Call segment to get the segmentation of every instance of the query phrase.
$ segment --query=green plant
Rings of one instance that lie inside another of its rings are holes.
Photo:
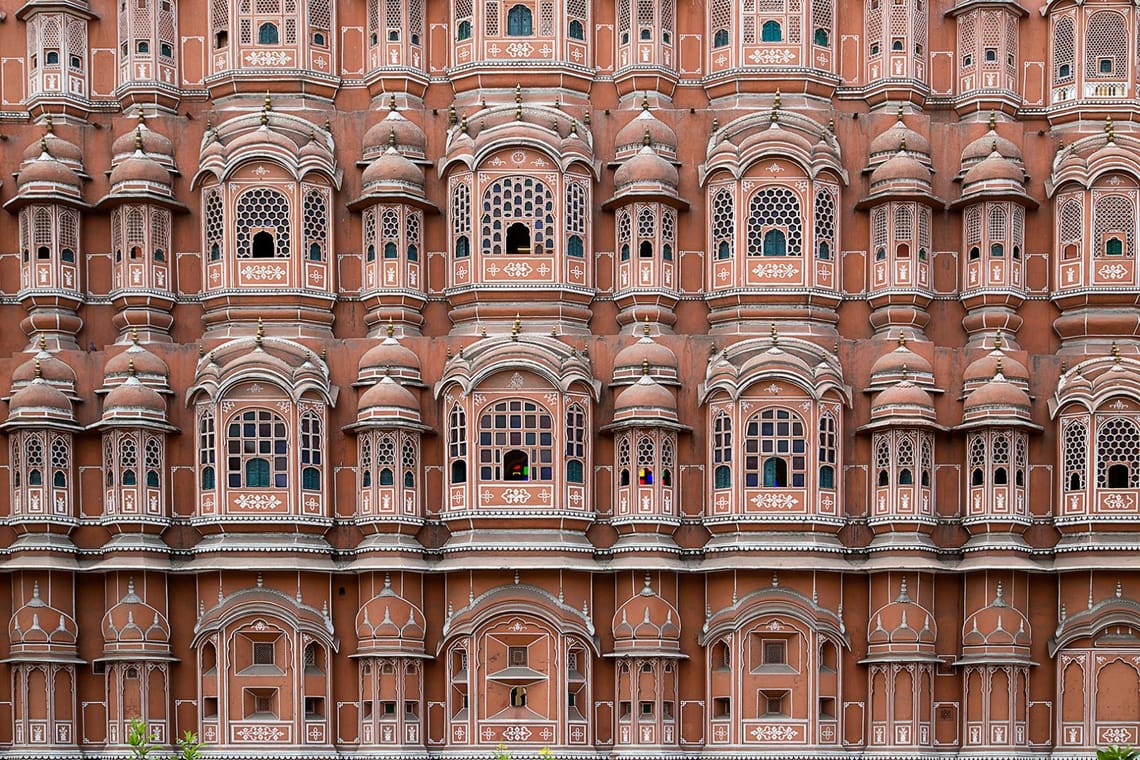
[[[1114,745],[1110,745],[1097,751],[1096,756],[1097,760],[1140,760],[1140,749]]]
[[[191,731],[187,731],[177,740],[178,752],[177,756],[178,760],[199,760],[204,743],[199,740],[197,735]]]
[[[126,741],[130,748],[131,756],[136,760],[146,760],[155,747],[153,743],[158,737],[149,732],[145,723],[140,717],[130,719]]]
[[[500,743],[496,746],[494,760],[512,760],[512,756],[505,744]]]

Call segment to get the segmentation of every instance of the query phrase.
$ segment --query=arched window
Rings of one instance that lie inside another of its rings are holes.
[[[309,411],[304,413],[301,418],[301,445],[300,449],[302,472],[302,488],[306,490],[321,490],[321,475],[323,443],[321,420],[315,412]]]
[[[991,257],[998,258],[1004,257],[1004,248],[1003,244],[999,243],[992,243],[990,249],[990,253]]]
[[[672,488],[672,473],[675,462],[673,438],[667,437],[662,441],[661,452],[661,484],[666,488]]]
[[[651,241],[642,241],[639,247],[639,258],[653,258],[653,247]]]
[[[835,418],[829,414],[825,414],[820,418],[818,447],[819,453],[819,487],[828,489],[835,488],[835,474],[837,454],[837,434]]]
[[[650,438],[642,437],[637,441],[637,463],[638,485],[643,486],[650,486],[654,484],[655,449],[654,443]]]
[[[750,419],[745,432],[744,467],[746,487],[790,487],[801,488],[805,486],[806,456],[807,449],[801,417],[783,408],[770,408],[762,411]]]
[[[586,417],[585,410],[578,404],[571,404],[566,410],[566,436],[565,453],[567,458],[566,469],[568,483],[581,484],[585,482],[584,464],[586,441]]]
[[[481,413],[479,421],[479,479],[484,482],[503,480],[548,481],[553,480],[554,446],[552,417],[544,408],[534,402],[525,400],[500,401]]]
[[[803,219],[799,197],[791,190],[782,186],[770,186],[757,191],[752,197],[749,207],[748,232],[748,256],[800,256],[802,251]]]
[[[465,258],[470,256],[470,244],[467,236],[460,236],[456,241],[456,258]]]
[[[124,436],[119,443],[120,482],[125,486],[137,486],[137,476],[138,454],[136,442],[133,438]]]
[[[450,462],[450,483],[455,484],[467,483],[467,432],[466,413],[457,403],[449,414],[448,445],[448,455]]]
[[[54,488],[66,488],[68,484],[68,470],[71,465],[71,455],[69,443],[63,437],[57,437],[52,441],[50,453],[51,459],[50,463],[53,471],[53,480],[52,484]]]
[[[1087,440],[1088,436],[1086,422],[1082,419],[1068,421],[1062,428],[1064,477],[1063,481],[1065,489],[1069,491],[1079,491],[1084,489],[1085,485],[1086,464],[1088,451]]]
[[[817,28],[814,33],[813,38],[814,44],[818,46],[827,47],[829,46],[829,34],[828,30],[821,28]]]
[[[783,40],[781,24],[777,21],[773,20],[769,20],[763,23],[761,34],[761,42],[777,43]]]
[[[1094,78],[1112,78],[1125,75],[1127,71],[1128,36],[1124,17],[1119,13],[1108,11],[1102,11],[1093,14],[1088,20],[1084,39],[1086,60],[1084,76]]]
[[[574,258],[584,258],[584,245],[581,237],[577,235],[571,235],[568,241],[567,248],[567,255]]]
[[[201,490],[212,490],[216,487],[215,465],[216,459],[214,414],[207,411],[200,416],[199,423],[199,462],[201,478]]]
[[[627,437],[622,437],[619,444],[618,451],[619,485],[623,487],[629,486],[631,482],[631,461],[630,442]]]
[[[407,437],[404,441],[401,452],[401,464],[403,471],[403,487],[406,489],[411,489],[415,487],[416,477],[416,471],[418,467],[418,456],[415,444],[411,438]]]
[[[227,428],[227,482],[229,488],[284,488],[288,486],[288,453],[289,449],[287,427],[284,419],[275,413],[267,410],[249,410],[240,413],[231,419]]]
[[[462,41],[470,39],[472,35],[472,27],[470,21],[464,20],[459,22],[457,29],[457,41]]]
[[[722,187],[714,196],[712,202],[712,236],[717,252],[717,260],[725,260],[732,258],[735,229],[735,221],[734,200],[730,190]]]
[[[554,255],[554,233],[556,226],[554,195],[546,185],[532,177],[522,175],[505,177],[495,181],[483,194],[480,221],[481,245],[483,254],[522,253]]]
[[[27,481],[29,486],[43,486],[44,448],[42,440],[39,436],[32,435],[26,439],[26,461],[28,469],[28,477]]]
[[[327,199],[323,191],[319,189],[313,189],[304,194],[302,228],[309,260],[318,262],[324,260],[324,253],[328,245],[328,216]]]
[[[715,488],[731,488],[732,442],[732,431],[731,420],[726,413],[720,411],[714,419],[713,430],[713,448],[714,482]]]
[[[160,487],[160,471],[162,467],[162,447],[158,438],[154,437],[149,437],[145,445],[144,454],[144,463],[146,470],[146,487],[151,488],[156,488]]]
[[[238,198],[235,209],[236,215],[235,236],[237,258],[289,257],[291,248],[291,222],[289,201],[283,194],[271,188],[256,187],[245,192]]]
[[[277,26],[272,23],[267,22],[261,24],[258,29],[258,44],[263,45],[279,45],[279,34]]]
[[[620,255],[620,261],[629,261],[631,257],[630,247],[628,243],[624,243],[621,248]]]
[[[518,4],[510,8],[507,18],[508,36],[531,36],[533,33],[533,20],[532,11],[528,7]]]
[[[384,250],[383,259],[394,259],[398,258],[398,252],[396,244],[390,241],[384,244]]]
[[[1115,417],[1102,422],[1098,426],[1095,445],[1097,461],[1097,487],[1102,488],[1140,488],[1140,428],[1132,418]]]
[[[578,40],[584,40],[585,37],[583,24],[578,20],[572,20],[569,25],[568,31],[570,38]]]
[[[729,32],[725,29],[719,29],[714,32],[713,47],[717,49],[728,46],[729,42]]]
[[[515,222],[508,227],[506,241],[506,254],[529,254],[531,251],[531,233],[529,225],[519,222]]]

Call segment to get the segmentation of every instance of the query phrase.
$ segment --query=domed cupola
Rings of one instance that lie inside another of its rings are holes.
[[[424,170],[401,153],[396,144],[397,137],[394,131],[389,134],[388,148],[369,164],[362,173],[362,194],[348,204],[351,210],[360,210],[379,203],[402,204],[434,212],[437,208],[426,198]]]
[[[962,656],[956,665],[984,662],[1028,662],[1030,657],[1031,627],[1024,614],[1008,604],[1004,596],[1002,583],[998,580],[995,598],[985,607],[973,613],[965,620],[962,630]]]
[[[625,423],[648,425],[660,425],[664,423],[677,423],[677,404],[673,393],[655,381],[649,374],[648,360],[644,360],[642,377],[635,383],[626,387],[618,393],[614,403],[614,424]]]
[[[677,206],[681,202],[677,194],[679,175],[675,166],[660,156],[651,145],[648,130],[644,136],[642,149],[620,165],[614,175],[615,194],[613,198],[604,205],[608,207],[614,205],[621,199],[632,196],[642,199],[660,200]]]
[[[935,424],[936,414],[931,394],[908,378],[904,370],[904,376],[902,380],[877,394],[871,405],[871,422],[866,428],[886,426],[929,425]]]
[[[391,136],[395,135],[395,149],[414,162],[425,162],[427,141],[426,135],[421,127],[404,116],[397,108],[395,95],[391,98],[389,111],[386,116],[367,130],[363,139],[362,159],[366,162],[371,162],[383,154],[391,144]]]
[[[638,382],[646,374],[656,382],[662,385],[675,386],[680,384],[677,361],[676,357],[670,349],[652,338],[650,325],[648,319],[644,324],[642,337],[619,351],[614,359],[613,385],[626,385]],[[648,367],[648,372],[643,368]]]
[[[1022,169],[1022,180],[1024,180],[1024,162],[1021,150],[1013,141],[1000,135],[997,131],[995,116],[991,113],[987,132],[968,143],[961,154],[960,171],[957,178],[961,179],[969,170],[995,152],[1002,158]]]
[[[132,375],[140,382],[162,393],[169,393],[169,368],[163,359],[138,342],[137,333],[131,333],[131,345],[124,350],[117,353],[106,362],[104,369],[104,388],[112,388],[126,381]]]
[[[653,590],[650,577],[647,573],[644,586],[640,592],[621,605],[613,617],[614,655],[645,655],[649,656],[680,653],[679,643],[681,624],[679,612],[673,605]]]
[[[39,151],[37,157],[23,164],[17,176],[16,186],[17,196],[6,203],[5,208],[13,211],[25,204],[35,202],[60,203],[82,207],[86,205],[82,198],[81,178],[73,168],[53,155],[46,136],[39,141]]]
[[[16,610],[9,623],[10,656],[21,660],[30,655],[42,660],[63,659],[70,661],[76,656],[77,624],[71,615],[50,605],[41,598],[38,580],[34,585],[31,598]]]
[[[76,392],[77,376],[75,370],[55,354],[46,350],[46,340],[41,337],[39,350],[32,358],[24,362],[13,372],[11,390],[13,394],[33,381],[38,376],[49,384],[63,392],[68,398],[77,403],[83,400]]]
[[[149,656],[168,657],[171,652],[170,640],[171,628],[165,616],[135,593],[133,578],[128,583],[127,593],[107,611],[101,622],[101,629],[104,641],[103,659],[132,659]]]
[[[968,395],[963,404],[963,426],[1025,426],[1038,427],[1031,422],[1031,401],[1025,390],[1005,377],[1003,373],[1003,359],[999,357],[995,365],[995,373],[990,381],[978,387]]]
[[[9,398],[9,415],[4,427],[9,429],[15,427],[58,427],[68,429],[77,429],[72,402],[60,389],[48,383],[42,376],[42,370],[39,360],[33,360],[35,369],[33,379]]]
[[[1028,208],[1035,208],[1040,204],[1026,193],[1024,182],[1025,178],[1024,169],[1017,163],[1001,154],[996,139],[991,142],[991,150],[984,159],[972,165],[963,175],[961,195],[951,206],[955,208],[984,200],[998,201],[1003,200],[1013,200]]]
[[[426,620],[422,610],[392,589],[390,577],[386,576],[383,589],[359,610],[355,625],[358,643],[356,656],[405,656],[422,657],[425,653]]]
[[[126,379],[111,389],[104,399],[102,425],[121,425],[133,427],[154,427],[168,430],[166,401],[154,388],[142,383],[134,373],[132,366]]]
[[[358,372],[357,385],[373,384],[388,375],[400,384],[422,387],[423,383],[419,358],[415,352],[401,343],[394,335],[394,326],[390,323],[387,328],[387,337],[379,343],[368,350],[361,358],[358,364]]]
[[[927,166],[931,166],[931,146],[927,138],[906,124],[902,107],[900,106],[896,122],[885,131],[876,136],[870,143],[868,169],[872,170],[897,155],[900,149],[910,157]]]
[[[936,391],[932,363],[909,347],[905,333],[900,330],[897,348],[882,355],[872,364],[868,391],[882,390],[899,382],[905,377],[917,385],[932,391]]]
[[[117,165],[141,150],[144,154],[160,164],[172,174],[179,174],[174,159],[174,143],[164,135],[151,128],[147,122],[144,114],[140,108],[136,128],[117,137],[112,144],[112,165]]]
[[[934,647],[937,637],[937,625],[931,612],[911,598],[908,592],[906,576],[901,579],[898,596],[891,602],[877,609],[868,623],[868,655],[864,662],[896,658],[900,655],[906,655],[906,661],[937,661]]]
[[[994,338],[994,348],[968,364],[963,375],[963,396],[968,395],[993,379],[999,370],[999,364],[1004,378],[1028,394],[1029,388],[1029,372],[1025,365],[1013,356],[1005,352],[1004,334],[999,331]]]
[[[151,155],[145,152],[142,128],[135,130],[134,137],[135,151],[116,162],[110,176],[110,197],[157,201],[168,203],[172,200],[173,188],[173,180],[170,171]]]
[[[403,427],[426,430],[421,421],[420,403],[414,394],[395,380],[390,375],[386,375],[361,394],[358,406],[357,422],[358,426],[374,422],[387,427]]]
[[[649,108],[648,96],[643,100],[641,112],[618,131],[615,142],[616,148],[616,161],[626,161],[642,150],[646,145],[646,136],[648,136],[648,146],[659,156],[668,161],[675,161],[678,141],[675,131],[655,116]]]
[[[88,179],[83,162],[83,152],[77,145],[58,136],[55,132],[51,114],[46,114],[45,119],[45,132],[41,141],[29,144],[25,149],[22,155],[21,165],[37,160],[44,151],[45,144],[50,155],[70,168],[82,179]]]
[[[880,198],[900,199],[917,197],[932,198],[932,171],[908,151],[906,141],[901,141],[893,155],[873,170],[870,177],[870,193],[860,204],[865,204]]]

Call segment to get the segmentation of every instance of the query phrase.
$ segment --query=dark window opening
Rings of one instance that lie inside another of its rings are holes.
[[[584,468],[583,463],[579,460],[569,460],[566,467],[567,477],[567,482],[571,483],[580,484],[584,483]]]
[[[719,465],[714,472],[714,486],[719,489],[731,487],[731,469],[726,465]]]
[[[884,469],[879,471],[876,482],[878,487],[885,487],[889,485],[889,475],[888,471]]]
[[[819,475],[819,486],[822,488],[834,488],[835,486],[834,482],[835,478],[834,468],[830,465],[825,465],[820,468]]]
[[[761,42],[782,42],[782,30],[778,21],[770,20],[764,23],[762,27],[761,38]]]
[[[63,262],[68,263],[74,263],[75,259],[75,253],[72,249],[68,248],[63,248],[61,252],[61,257]]]
[[[727,30],[723,29],[719,29],[714,34],[714,41],[713,48],[722,48],[728,46],[729,42],[729,35]]]
[[[262,23],[258,29],[258,44],[263,45],[275,45],[279,44],[279,32],[277,26],[272,23]]]
[[[581,237],[573,234],[569,239],[567,249],[568,256],[576,258],[584,258],[584,245]]]
[[[252,488],[268,488],[270,485],[270,468],[268,460],[260,458],[252,458],[246,462],[246,479],[245,486]]]
[[[971,486],[982,486],[984,483],[984,474],[982,468],[977,468],[972,471],[971,482]]]
[[[913,473],[911,469],[907,468],[902,468],[899,473],[898,483],[907,486],[913,485]]]
[[[726,260],[731,258],[731,249],[729,243],[726,241],[722,241],[718,247],[717,258],[720,260]]]
[[[228,31],[218,31],[215,35],[215,47],[216,49],[225,47],[228,43]]]
[[[827,30],[822,28],[817,28],[814,33],[814,42],[817,46],[828,47],[829,45],[829,34]]]
[[[139,40],[136,45],[136,49],[137,53],[142,54],[149,54],[149,42],[145,40]]]
[[[788,483],[788,465],[785,460],[777,457],[770,457],[763,462],[763,485],[767,488],[778,488],[787,487]]]
[[[456,460],[451,463],[451,482],[454,484],[466,483],[466,462],[462,460]]]
[[[464,258],[470,256],[470,246],[468,238],[465,236],[461,236],[456,242],[456,258]]]
[[[507,32],[508,36],[531,36],[533,33],[533,18],[531,10],[527,7],[522,5],[515,5],[508,11],[507,26]]]
[[[504,480],[511,481],[529,481],[529,461],[527,453],[518,449],[508,451],[504,454],[503,461],[503,470]]]
[[[763,243],[763,256],[785,256],[787,252],[786,249],[786,236],[782,230],[773,229],[765,233]]]
[[[584,29],[582,24],[579,20],[575,20],[570,23],[568,32],[571,39],[584,40]]]
[[[472,35],[472,27],[469,21],[464,20],[464,21],[459,22],[457,29],[457,40],[461,41],[470,39]]]
[[[321,478],[320,469],[313,467],[308,467],[303,469],[302,474],[302,488],[306,490],[319,490],[321,487]]]
[[[394,259],[398,258],[398,253],[396,245],[394,242],[387,242],[384,247],[384,253],[383,257],[386,259]]]
[[[1008,485],[1008,474],[1006,468],[1002,467],[999,467],[994,470],[993,479],[993,483],[996,485]]]
[[[379,475],[379,486],[390,486],[394,485],[394,471],[390,468],[385,467],[380,470]]]
[[[517,222],[510,225],[507,230],[506,247],[507,254],[529,254],[531,251],[531,231],[529,227],[522,223]]]
[[[275,255],[275,241],[273,235],[267,231],[260,231],[253,236],[252,243],[252,258],[273,258]]]
[[[1129,469],[1127,464],[1113,464],[1108,469],[1107,487],[1111,489],[1121,489],[1129,487]]]
[[[653,252],[652,244],[648,241],[643,241],[639,247],[639,258],[652,258]]]
[[[37,259],[42,260],[50,259],[50,249],[45,246],[41,246],[37,248]]]

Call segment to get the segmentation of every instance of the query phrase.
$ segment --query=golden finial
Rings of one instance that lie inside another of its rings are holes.
[[[392,94],[390,98],[389,109],[391,112],[395,112],[397,109],[397,100],[395,94]]]
[[[588,128],[591,124],[592,119],[591,114],[588,109],[583,116],[583,124]]]
[[[136,376],[136,370],[133,357],[128,362],[128,375],[132,377]]]
[[[322,345],[320,356],[322,360],[327,360],[328,350],[327,346]]]
[[[262,345],[264,334],[264,329],[263,320],[260,316],[258,319],[256,337],[255,342],[258,347],[261,347]]]
[[[899,151],[904,153],[907,149],[905,137],[900,139]]]
[[[52,116],[49,112],[45,117],[45,134],[54,134],[54,126]]]
[[[452,349],[450,345],[448,345],[446,349],[446,355],[447,359],[451,359],[453,354]]]
[[[989,112],[988,125],[990,131],[994,131],[996,128],[996,121],[995,112],[996,111],[992,110]]]
[[[905,348],[907,343],[906,335],[904,331],[900,329],[898,336],[898,344],[899,348]]]
[[[464,359],[464,346],[460,345],[458,349],[458,354],[457,354],[459,359]]]
[[[516,104],[515,121],[522,121],[523,117],[523,109],[521,103]]]
[[[522,104],[522,95],[521,84],[517,83],[515,93],[515,100],[516,104]]]
[[[517,312],[512,328],[511,336],[513,341],[517,341],[521,330],[521,317]]]
[[[468,123],[467,116],[463,115],[461,119],[460,126],[461,130],[464,134],[468,133]]]
[[[47,351],[46,334],[40,333],[38,344],[41,351]]]
[[[995,139],[991,141],[991,153],[997,153],[998,151],[998,144],[996,140],[997,139]]]
[[[712,131],[714,134],[719,130],[720,126],[718,118],[714,117],[711,126]]]
[[[650,337],[651,333],[650,326],[650,321],[647,315],[644,320],[643,330],[643,334],[646,338]]]
[[[46,136],[41,137],[41,141],[40,146],[41,150],[41,154],[45,154],[49,156],[51,155],[46,141]]]
[[[394,320],[390,316],[389,321],[387,328],[387,337],[391,339],[394,337]]]
[[[578,136],[577,124],[577,120],[572,120],[570,127],[570,134],[574,136]]]
[[[909,369],[907,364],[902,365],[902,382],[909,382]]]
[[[394,150],[396,146],[397,142],[397,138],[394,129],[391,129],[389,136],[389,147]]]
[[[130,331],[130,338],[133,344],[138,345],[138,331],[137,327],[132,327]]]
[[[648,358],[643,357],[642,362],[642,376],[648,376],[650,367],[649,363]]]
[[[995,379],[1003,374],[1003,356],[998,356],[995,366]]]
[[[263,107],[263,111],[271,111],[272,107],[270,91],[267,88],[266,92]]]
[[[1112,345],[1111,352],[1112,355],[1116,364],[1120,364],[1121,356],[1120,350],[1115,340]]]
[[[268,118],[268,110],[263,109],[260,116],[260,122],[261,126],[266,127],[268,124],[269,119]]]
[[[773,346],[777,346],[779,341],[779,336],[776,325],[773,321],[770,327],[770,336]]]
[[[550,333],[551,338],[552,337],[557,337],[558,333],[558,330],[557,325],[552,325]]]
[[[900,104],[897,109],[897,121],[904,122],[904,108],[902,104]]]
[[[481,337],[484,338],[488,337],[488,333],[485,325],[481,327]]]
[[[650,103],[647,92],[643,95],[642,108],[645,112],[650,110]]]
[[[716,355],[718,351],[718,348],[714,340],[710,345],[709,349],[710,357]]]
[[[34,360],[34,375],[35,379],[42,379],[41,363],[38,358]]]
[[[779,111],[781,99],[780,90],[777,89],[773,102],[770,117],[770,122],[774,124],[779,121]]]
[[[136,129],[135,136],[134,146],[136,151],[142,151],[143,147],[143,139],[141,129]]]
[[[450,105],[448,112],[448,118],[449,126],[453,126],[457,123],[458,119],[456,109],[454,105]]]
[[[1110,115],[1106,117],[1104,130],[1107,138],[1107,142],[1114,143],[1115,137],[1114,126]]]
[[[829,118],[827,126],[827,130],[830,134],[835,135],[836,129],[834,118]]]
[[[1003,345],[1003,339],[1002,332],[999,328],[996,332],[994,339],[994,344],[995,350],[1001,350]]]
[[[554,100],[553,107],[556,109],[560,109],[561,105],[560,96],[556,95]]]
[[[199,345],[198,348],[198,355],[200,359],[205,355],[205,350],[203,345]]]
[[[142,109],[140,108],[137,113],[137,121],[139,127],[145,126],[145,115]]]
[[[643,137],[642,143],[643,141],[643,146],[649,147],[652,141],[650,132],[648,128],[645,129]]]

